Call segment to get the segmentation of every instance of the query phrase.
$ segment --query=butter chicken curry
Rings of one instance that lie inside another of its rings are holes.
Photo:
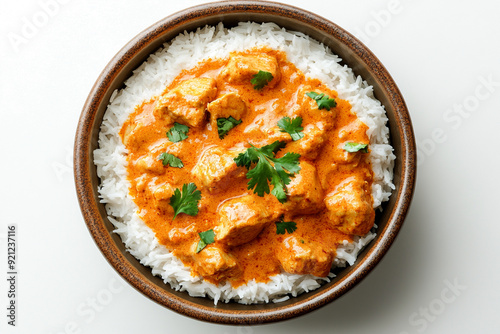
[[[337,93],[318,80],[308,78],[289,61],[283,52],[264,48],[257,48],[241,52],[234,52],[224,59],[207,59],[191,69],[182,71],[162,94],[138,105],[121,129],[120,135],[127,150],[127,169],[131,195],[138,208],[138,214],[155,233],[158,240],[196,274],[215,284],[227,281],[236,287],[254,279],[258,282],[267,282],[270,277],[283,271],[295,274],[310,274],[323,277],[329,274],[338,244],[366,234],[373,226],[375,216],[371,191],[373,175],[369,161],[367,126],[356,118],[348,102],[337,97]]]

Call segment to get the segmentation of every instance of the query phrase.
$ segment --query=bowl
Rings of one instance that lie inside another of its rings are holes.
[[[93,87],[83,108],[76,133],[74,151],[74,169],[77,194],[85,222],[100,251],[119,274],[135,288],[154,301],[181,314],[204,321],[229,324],[260,324],[288,319],[305,314],[337,299],[358,284],[379,262],[390,247],[402,226],[413,195],[416,173],[416,147],[410,117],[402,95],[388,72],[371,51],[352,35],[335,24],[313,13],[291,6],[272,2],[243,0],[215,2],[192,7],[165,18],[140,33],[121,49],[105,68]],[[376,217],[377,237],[359,255],[354,265],[339,271],[332,281],[309,293],[305,293],[281,303],[242,305],[235,302],[214,304],[211,299],[190,297],[187,293],[174,290],[127,252],[119,236],[113,232],[114,227],[109,221],[103,204],[99,202],[98,189],[99,181],[93,159],[93,152],[97,147],[101,122],[113,90],[122,88],[124,82],[148,56],[181,32],[195,30],[199,27],[223,22],[227,26],[235,26],[239,21],[273,22],[287,29],[302,32],[325,44],[359,75],[373,86],[375,96],[385,105],[391,135],[390,139],[395,151],[394,182],[396,187],[389,201],[383,204],[383,212]]]

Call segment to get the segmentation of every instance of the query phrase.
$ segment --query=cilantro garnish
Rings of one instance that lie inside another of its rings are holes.
[[[292,221],[287,222],[279,221],[281,222],[276,222],[276,234],[285,234],[286,232],[290,234],[294,232],[297,229],[296,224],[296,223]]]
[[[220,139],[223,139],[226,134],[234,127],[242,122],[241,120],[237,120],[231,116],[228,118],[218,118],[217,121],[218,134]]]
[[[174,194],[170,200],[170,204],[174,210],[174,220],[179,213],[184,213],[193,216],[198,214],[198,203],[201,198],[201,193],[193,182],[182,186],[182,193],[178,188],[174,190]]]
[[[180,159],[173,155],[165,152],[163,153],[161,153],[158,157],[159,160],[162,160],[163,166],[167,166],[169,165],[172,167],[180,168],[184,167],[183,163]]]
[[[263,89],[273,78],[273,76],[270,72],[259,70],[259,72],[253,76],[250,82],[254,85],[253,89],[259,90]]]
[[[200,240],[198,244],[196,249],[196,253],[198,253],[202,250],[208,245],[215,242],[215,234],[213,230],[214,229],[211,229],[206,231],[198,233],[200,238]]]
[[[343,149],[348,152],[353,153],[360,151],[358,152],[368,153],[368,144],[357,143],[353,142],[348,142],[344,145]]]
[[[288,152],[282,158],[275,158],[275,153],[279,151],[281,148],[285,147],[286,143],[281,141],[276,141],[271,144],[256,149],[253,145],[244,152],[239,154],[234,160],[238,166],[245,166],[248,170],[246,176],[249,180],[247,189],[254,189],[254,192],[263,197],[265,193],[269,194],[270,190],[268,180],[273,186],[271,193],[282,203],[287,201],[285,185],[289,184],[293,176],[300,171],[299,160],[300,154]]]
[[[183,140],[188,138],[187,134],[189,130],[189,127],[185,125],[175,122],[173,127],[167,132],[167,137],[168,137],[170,141],[175,143]]]
[[[286,132],[290,134],[293,141],[296,141],[304,137],[304,135],[302,131],[303,130],[302,123],[302,119],[301,117],[297,117],[293,119],[290,119],[290,117],[283,117],[283,118],[279,120],[277,124],[278,126],[281,130],[281,132]]]
[[[336,103],[335,99],[331,99],[326,95],[323,93],[319,94],[315,92],[311,91],[311,92],[306,93],[307,96],[315,100],[318,106],[318,109],[325,109],[329,111],[331,107],[332,108],[336,107],[337,103]]]

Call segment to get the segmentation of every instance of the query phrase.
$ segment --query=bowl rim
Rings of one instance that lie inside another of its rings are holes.
[[[412,199],[416,180],[416,146],[410,117],[406,105],[400,92],[391,76],[375,55],[355,37],[334,23],[316,14],[290,5],[275,2],[238,0],[213,2],[190,7],[168,16],[145,29],[124,46],[112,59],[99,76],[89,94],[81,113],[77,128],[74,145],[74,175],[78,201],[88,229],[101,252],[116,271],[131,285],[154,301],[181,314],[205,321],[226,324],[261,324],[289,319],[309,312],[327,304],[343,295],[362,280],[381,260],[395,239],[403,223]],[[317,293],[311,292],[298,302],[285,305],[276,304],[259,309],[233,310],[202,305],[172,293],[148,280],[139,270],[130,264],[126,256],[117,246],[116,241],[122,242],[106,228],[102,205],[98,200],[96,185],[92,184],[93,154],[91,133],[96,122],[100,122],[96,116],[99,106],[112,94],[108,89],[130,59],[141,51],[162,32],[185,26],[186,22],[194,23],[215,15],[220,17],[228,13],[243,13],[275,15],[302,23],[340,40],[358,57],[369,66],[394,106],[394,116],[403,147],[401,159],[401,182],[398,191],[390,196],[396,197],[395,204],[387,223],[382,231],[377,231],[381,236],[379,242],[368,248],[366,255],[355,263],[348,274],[340,278],[331,286]]]

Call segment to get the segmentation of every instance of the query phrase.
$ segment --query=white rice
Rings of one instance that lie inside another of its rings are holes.
[[[314,290],[334,276],[320,278],[309,275],[298,275],[283,273],[275,276],[267,283],[252,282],[234,289],[228,282],[219,286],[204,281],[199,277],[192,277],[189,269],[163,246],[159,244],[153,232],[136,214],[137,207],[129,195],[129,184],[126,178],[126,150],[118,134],[122,125],[136,105],[153,96],[161,94],[164,88],[184,69],[192,67],[205,58],[226,57],[230,51],[242,51],[249,48],[265,45],[286,52],[289,61],[293,63],[308,76],[320,79],[328,86],[338,92],[339,97],[350,102],[355,113],[369,127],[368,134],[370,138],[370,158],[375,177],[372,189],[374,208],[378,208],[383,201],[387,201],[394,186],[392,182],[392,173],[395,156],[388,142],[389,131],[386,125],[387,119],[384,108],[373,96],[372,88],[360,77],[355,77],[351,69],[338,63],[342,60],[323,45],[301,33],[283,30],[274,23],[259,24],[247,22],[228,30],[221,24],[215,27],[206,27],[190,33],[184,32],[148,58],[125,83],[125,88],[112,94],[108,108],[104,116],[99,137],[99,148],[94,151],[94,159],[101,182],[99,192],[110,219],[130,253],[144,265],[151,267],[153,274],[159,276],[175,290],[186,291],[192,296],[211,297],[216,305],[218,301],[228,302],[232,300],[245,304],[284,301],[303,292]],[[357,237],[353,243],[345,242],[337,251],[334,267],[342,267],[353,264],[362,248],[376,237],[372,232],[361,238]]]

